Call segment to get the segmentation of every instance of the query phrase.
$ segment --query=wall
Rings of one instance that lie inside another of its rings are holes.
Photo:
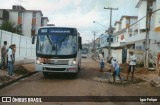
[[[155,15],[156,15],[155,23],[155,27],[160,26],[160,17],[159,13],[160,15],[160,10],[158,11],[157,11]],[[159,9],[160,7],[160,0],[156,0],[156,9]]]
[[[142,1],[142,2],[139,7],[138,10],[138,19],[139,21],[142,17],[146,16],[147,4],[147,2],[146,1]],[[140,27],[140,29],[146,29],[146,18],[142,19],[139,23]]]
[[[119,62],[117,63],[122,63],[122,49],[118,49],[116,50],[112,49],[112,57],[116,57],[117,61]]]
[[[24,12],[23,16],[23,20],[22,27],[24,36],[31,37],[31,33],[32,23],[32,12]]]
[[[125,16],[122,20],[122,25],[121,23],[122,26],[121,27],[122,29],[126,28],[126,18]]]
[[[29,62],[31,61],[33,62],[36,56],[35,53],[35,44],[32,45],[31,43],[32,39],[28,37],[22,36],[12,33],[6,31],[0,30],[0,49],[2,48],[4,40],[5,41],[7,41],[7,48],[12,44],[16,44],[16,56],[15,54],[16,59],[15,57],[16,62],[21,62],[21,63],[25,62]],[[0,58],[1,60],[1,55]]]
[[[36,35],[38,31],[38,28],[41,27],[41,17],[42,17],[40,12],[37,12],[36,15]]]
[[[16,26],[18,23],[18,12],[16,11],[9,11],[9,20],[15,23]]]

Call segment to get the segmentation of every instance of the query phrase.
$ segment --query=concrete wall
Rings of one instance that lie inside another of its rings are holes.
[[[160,17],[159,13],[160,15],[160,10],[158,11],[157,11],[155,15],[156,15],[155,18],[156,16],[155,23],[155,27],[160,26]],[[156,0],[156,7],[155,5],[156,9],[159,9],[160,7],[160,0]]]
[[[42,17],[40,12],[37,12],[36,15],[36,35],[38,31],[38,28],[41,27],[41,17]]]
[[[116,57],[117,60],[119,64],[122,63],[122,49],[115,49],[117,50],[112,49],[112,57]]]
[[[18,12],[14,11],[9,11],[9,20],[15,23],[16,26],[18,23]]]
[[[142,1],[142,2],[139,7],[138,10],[138,19],[139,21],[142,17],[146,16],[147,4],[147,2],[146,1]],[[139,23],[140,27],[140,29],[146,29],[146,18],[142,19]]]
[[[12,33],[6,31],[0,30],[0,51],[1,49],[4,41],[7,41],[7,48],[12,44],[16,44],[16,56],[15,54],[16,59],[15,57],[16,62],[21,62],[21,63],[25,62],[34,61],[34,60],[36,56],[35,49],[36,49],[36,45],[34,44],[32,45],[31,43],[32,39],[28,37],[22,36]],[[1,51],[0,54],[1,55]],[[0,57],[1,60],[1,56]]]
[[[121,25],[122,29],[126,28],[126,23],[127,19],[125,18],[122,19],[122,25],[121,23],[122,27]]]
[[[23,15],[22,29],[22,31],[24,35],[24,36],[31,37],[31,33],[32,23],[32,12],[25,12]]]

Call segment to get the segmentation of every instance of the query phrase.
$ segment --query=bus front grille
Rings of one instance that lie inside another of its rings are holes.
[[[51,68],[45,67],[44,70],[55,71],[65,71],[67,69],[65,68]]]

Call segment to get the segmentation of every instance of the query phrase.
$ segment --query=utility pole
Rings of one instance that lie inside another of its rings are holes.
[[[112,24],[112,10],[118,10],[118,8],[108,8],[110,7],[106,8],[104,6],[104,9],[109,9],[110,11],[110,26],[108,30],[109,37],[109,41],[108,52],[108,61],[110,59],[111,55],[111,37],[113,33]]]
[[[150,6],[151,8],[151,0],[147,0],[147,6],[146,19],[146,34],[145,45],[146,43],[145,50],[145,56],[144,63],[144,67],[148,69],[149,65],[148,67],[149,61],[149,45],[150,47],[149,36],[150,26],[151,14],[152,12]]]
[[[94,58],[95,56],[96,49],[95,44],[95,37],[97,32],[94,31],[92,32],[94,36],[93,48]]]

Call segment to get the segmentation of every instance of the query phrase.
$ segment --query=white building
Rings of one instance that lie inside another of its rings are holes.
[[[114,47],[118,47],[116,48],[121,47],[123,47],[126,43],[126,39],[128,36],[129,33],[129,36],[135,35],[137,33],[132,30],[137,30],[137,27],[133,26],[131,26],[132,24],[136,22],[138,17],[136,16],[122,16],[120,20],[121,21],[116,21],[115,24],[115,29],[113,34],[115,38],[115,40],[113,44],[110,46]],[[130,26],[132,27],[129,27]]]
[[[132,26],[132,29],[126,27],[127,28],[126,32],[125,30],[119,34],[124,34],[126,45],[127,48],[130,49],[134,49],[137,55],[137,57],[143,61],[146,47],[146,42],[145,44],[146,36],[146,20],[147,4],[147,0],[139,0],[136,6],[137,9],[138,7],[138,19],[139,21]],[[151,15],[150,27],[149,36],[149,56],[150,62],[154,63],[156,61],[157,53],[160,52],[160,15],[157,14],[160,13],[160,0],[153,0],[150,3],[151,12],[154,12]],[[122,27],[121,25],[122,29],[121,29],[122,31],[124,27],[125,28],[125,25],[122,24],[126,22],[121,21]],[[118,42],[120,42],[119,40]]]
[[[37,29],[42,26],[47,26],[47,22],[49,21],[47,17],[43,17],[43,15],[41,11],[42,10],[27,10],[21,6],[19,5],[13,5],[12,9],[7,9],[7,10],[9,13],[9,20],[16,23],[15,24],[17,27],[18,25],[19,30],[20,30],[22,35],[30,37],[37,34]]]

